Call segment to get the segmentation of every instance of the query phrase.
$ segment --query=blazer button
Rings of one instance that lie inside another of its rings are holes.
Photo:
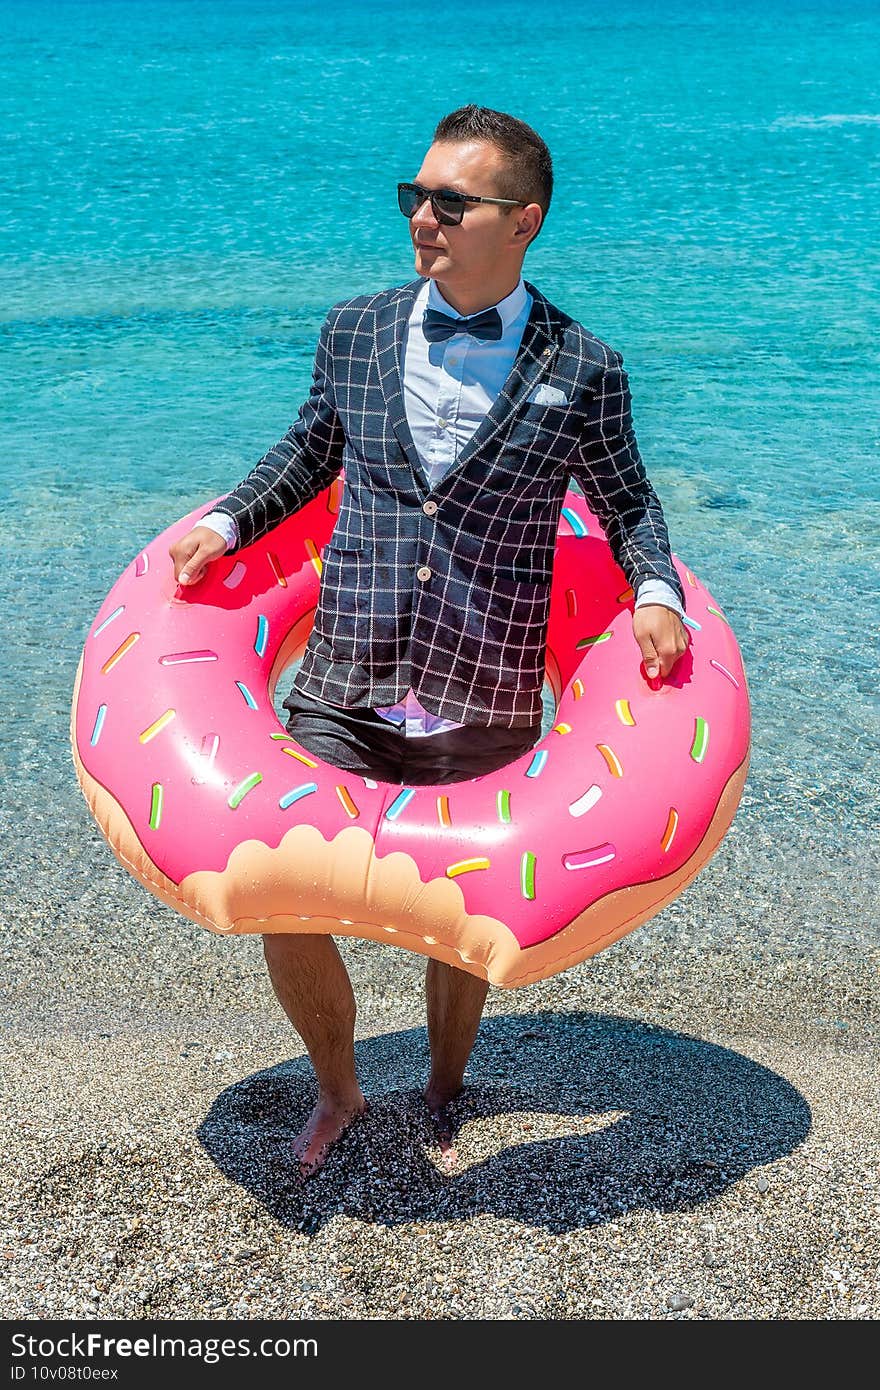
[[[428,516],[434,516],[438,510],[438,503],[432,500],[428,500],[423,505],[422,511]]]
[[[417,570],[417,579],[421,582],[426,582],[432,578],[432,570],[424,565]]]

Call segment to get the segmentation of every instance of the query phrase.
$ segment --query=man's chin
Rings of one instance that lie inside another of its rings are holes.
[[[432,251],[419,249],[415,253],[415,266],[417,274],[426,278],[436,278],[437,274],[449,269],[448,258],[439,250]]]

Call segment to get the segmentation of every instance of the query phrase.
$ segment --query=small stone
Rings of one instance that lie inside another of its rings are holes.
[[[684,1293],[675,1293],[670,1296],[668,1300],[668,1306],[673,1311],[682,1311],[693,1306],[694,1300],[691,1296]]]
[[[764,1193],[768,1191],[770,1186],[769,1181],[763,1174],[756,1179],[756,1187],[759,1192]]]

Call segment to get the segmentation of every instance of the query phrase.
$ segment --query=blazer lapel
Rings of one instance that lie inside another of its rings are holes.
[[[418,477],[427,488],[428,484],[416,450],[406,415],[402,379],[402,352],[406,328],[416,296],[425,282],[419,280],[401,288],[400,294],[379,311],[376,332],[376,342],[380,380],[389,422],[402,448]]]
[[[525,283],[533,301],[520,346],[510,373],[493,405],[459,455],[455,465],[443,478],[442,487],[508,424],[512,415],[526,399],[535,382],[552,366],[558,349],[559,333],[562,323],[557,311],[533,285]],[[389,422],[417,478],[427,491],[430,487],[415,446],[406,416],[402,379],[402,352],[405,332],[415,298],[425,282],[421,279],[404,287],[378,314],[376,341],[380,380]]]
[[[558,325],[551,312],[553,307],[535,287],[525,283],[533,301],[519,349],[510,373],[493,405],[459,455],[454,468],[444,477],[444,483],[456,474],[479,450],[483,449],[510,420],[511,416],[525,400],[537,379],[552,366],[558,349]]]

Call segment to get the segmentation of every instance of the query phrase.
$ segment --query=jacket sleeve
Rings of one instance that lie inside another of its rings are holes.
[[[212,511],[224,513],[235,521],[239,539],[237,549],[250,545],[310,501],[329,485],[341,470],[344,441],[344,432],[336,410],[332,386],[331,315],[324,323],[320,332],[309,394],[291,428],[268,452],[233,491],[212,507]]]
[[[603,527],[614,557],[638,597],[639,584],[648,579],[661,579],[672,587],[685,607],[685,594],[672,560],[669,539],[661,504],[646,474],[638,448],[632,423],[629,385],[620,355],[614,352],[612,365],[607,366],[584,415],[577,460],[571,471]]]

